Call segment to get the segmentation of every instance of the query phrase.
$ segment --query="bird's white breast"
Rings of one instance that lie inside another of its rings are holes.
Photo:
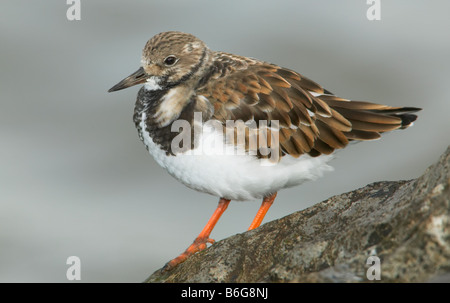
[[[198,146],[193,150],[175,155],[169,155],[156,144],[145,129],[146,112],[142,112],[141,116],[140,129],[143,141],[149,152],[159,164],[180,182],[193,189],[231,200],[251,200],[258,199],[284,188],[295,186],[309,180],[314,180],[322,176],[323,172],[333,170],[327,163],[332,157],[325,155],[314,158],[306,155],[296,158],[286,155],[277,164],[269,165],[264,165],[264,161],[249,155],[238,155],[231,150],[235,147],[227,146],[225,152],[217,153],[209,147],[213,137],[219,136],[216,129],[204,127]]]

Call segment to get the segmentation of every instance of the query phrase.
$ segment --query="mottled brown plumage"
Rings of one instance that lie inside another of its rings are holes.
[[[208,102],[209,106],[199,105],[205,120],[216,119],[225,126],[226,120],[256,121],[265,120],[269,126],[272,121],[278,121],[280,128],[280,156],[287,154],[297,158],[303,154],[314,156],[333,153],[335,149],[344,148],[350,141],[379,139],[381,133],[409,126],[417,118],[412,113],[421,109],[410,107],[406,108],[394,107],[362,101],[352,101],[335,96],[315,82],[292,70],[251,58],[210,50],[205,43],[192,35],[179,32],[166,32],[157,35],[148,41],[143,51],[142,67],[138,77],[128,77],[110,90],[116,90],[146,81],[145,76],[141,77],[141,73],[157,78],[162,91],[173,89],[171,98],[159,98],[149,101],[154,111],[149,123],[163,128],[170,125],[187,109],[190,102],[203,103]],[[172,67],[163,62],[169,56],[174,56],[177,61]],[[245,145],[249,146],[249,134],[247,133]],[[146,107],[137,102],[136,109]],[[171,134],[165,134],[164,138],[172,139]],[[164,146],[169,147],[169,142],[165,142]],[[165,129],[170,133],[170,126]]]
[[[420,110],[416,108],[400,108],[366,102],[346,100],[335,96],[311,80],[294,71],[265,62],[215,51],[210,76],[206,84],[197,89],[197,94],[205,96],[211,103],[215,110],[213,118],[223,122],[227,120],[265,120],[269,121],[278,120],[281,128],[280,133],[281,152],[296,157],[306,153],[313,156],[332,153],[335,149],[344,148],[351,140],[368,140],[377,139],[381,133],[408,126],[415,120],[416,116],[409,113]]]

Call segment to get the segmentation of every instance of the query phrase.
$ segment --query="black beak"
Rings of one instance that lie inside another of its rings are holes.
[[[108,92],[112,92],[124,89],[138,84],[145,83],[147,78],[147,76],[143,68],[141,66],[137,71],[125,78],[108,90]]]

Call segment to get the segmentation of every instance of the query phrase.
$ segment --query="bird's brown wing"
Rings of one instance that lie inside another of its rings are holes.
[[[306,153],[312,156],[317,156],[323,154],[330,154],[336,149],[345,147],[350,140],[371,140],[379,137],[380,133],[400,128],[405,128],[415,120],[416,116],[409,113],[420,109],[412,108],[398,108],[361,101],[351,101],[336,97],[316,83],[294,71],[268,63],[242,57],[221,53],[211,70],[208,79],[203,86],[198,89],[197,94],[202,95],[210,101],[214,108],[213,118],[219,120],[224,124],[228,120],[254,121],[258,123],[262,120],[266,120],[269,124],[275,120],[279,121],[279,139],[281,155],[288,154],[296,158]]]

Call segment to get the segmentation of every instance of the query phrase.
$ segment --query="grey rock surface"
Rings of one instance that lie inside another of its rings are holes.
[[[422,176],[414,180],[406,181],[378,182],[359,189],[330,198],[309,208],[263,225],[257,229],[233,236],[218,242],[207,249],[196,254],[170,272],[157,271],[144,282],[368,282],[367,271],[373,263],[367,264],[367,260],[371,255],[380,259],[380,282],[425,282],[448,281],[450,270],[450,146],[436,164],[428,168]]]

